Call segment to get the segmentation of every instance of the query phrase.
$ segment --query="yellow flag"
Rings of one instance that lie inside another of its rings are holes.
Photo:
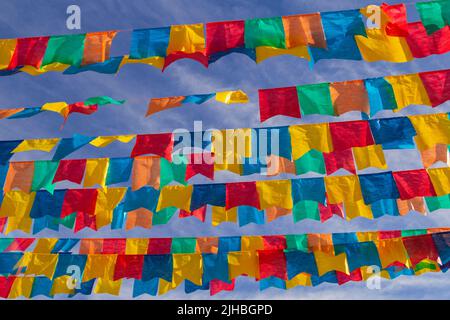
[[[265,209],[271,207],[276,207],[288,209],[292,209],[293,205],[291,188],[291,184],[290,180],[269,180],[267,181],[257,181],[256,185],[259,196],[260,201],[261,209]]]
[[[216,101],[218,101],[226,104],[247,103],[249,102],[249,99],[246,93],[240,90],[236,90],[238,91],[231,91],[217,92],[215,97]]]
[[[159,198],[157,207],[157,211],[161,210],[168,207],[175,207],[186,211],[190,211],[191,195],[192,195],[193,187],[192,185],[184,186],[176,185],[171,186],[165,186],[161,191]]]
[[[98,278],[94,289],[94,293],[97,294],[108,294],[112,295],[117,296],[119,295],[122,282],[123,278],[115,281],[108,279],[102,278]]]
[[[450,168],[446,167],[447,168],[437,168],[429,169],[427,170],[433,185],[434,189],[436,192],[437,196],[445,195],[450,194]]]
[[[16,277],[10,290],[8,297],[8,299],[15,299],[22,296],[26,298],[29,298],[31,294],[32,287],[34,282],[34,277]]]
[[[229,252],[228,257],[229,279],[234,279],[241,275],[246,275],[250,277],[259,278],[259,262],[257,252],[242,251],[240,252]]]
[[[266,46],[257,46],[256,49],[256,62],[259,63],[269,58],[282,55],[292,55],[297,57],[306,59],[306,60],[310,61],[311,59],[307,46],[298,46],[293,48],[285,49]]]
[[[387,166],[382,146],[380,145],[369,145],[371,146],[360,147],[356,147],[352,148],[355,160],[358,170],[361,170],[366,168],[373,167],[383,169],[387,169]]]
[[[123,143],[127,143],[134,139],[136,135],[121,135],[119,136],[99,136],[90,142],[90,144],[96,147],[102,148],[107,146],[113,142],[118,141]]]
[[[198,253],[191,254],[173,254],[173,273],[172,284],[179,285],[182,281],[186,279],[198,285],[202,285],[202,255]]]
[[[169,282],[161,278],[159,280],[158,295],[162,295],[178,287],[178,284],[174,284],[173,282]]]
[[[96,225],[98,229],[104,226],[109,225],[112,221],[113,215],[113,211],[123,198],[128,188],[123,187],[121,188],[109,188],[99,189],[98,192],[95,211],[96,221]]]
[[[204,26],[202,22],[197,24],[183,25],[172,25],[170,31],[169,44],[167,48],[167,55],[171,53],[179,52],[188,53],[203,52],[205,49],[205,43]]]
[[[48,72],[62,72],[66,70],[66,69],[70,67],[71,66],[66,64],[55,62],[44,66],[41,66],[39,69],[28,65],[21,68],[21,71],[33,76],[37,76]]]
[[[51,138],[49,139],[31,139],[23,140],[12,152],[12,153],[16,153],[30,151],[40,151],[49,152],[53,150],[53,149],[60,140],[59,138]]]
[[[437,144],[443,144],[450,145],[450,121],[448,118],[447,114],[427,114],[423,115],[408,116],[415,129],[417,134],[415,138],[416,143],[419,150],[425,150],[435,146]]]
[[[289,132],[291,137],[291,141],[292,149],[293,159],[296,160],[303,156],[306,153],[313,149],[323,152],[329,153],[333,151],[333,147],[330,130],[328,124],[324,123],[325,124],[315,124],[297,125],[289,126]]]
[[[399,63],[407,62],[413,60],[413,57],[406,40],[404,37],[390,36],[385,33],[384,29],[370,28],[371,29],[366,28],[366,32],[367,36],[356,35],[355,38],[357,45],[364,60],[369,62],[380,61],[385,61]]]
[[[53,282],[50,294],[52,296],[59,294],[74,294],[75,290],[73,287],[72,289],[66,284],[71,283],[72,283],[73,279],[72,277],[68,275],[64,275],[57,278],[53,280]]]
[[[144,64],[161,69],[164,67],[165,59],[164,57],[154,56],[156,57],[151,57],[140,59],[131,59],[127,56],[125,56],[122,61],[122,65],[127,64]]]
[[[306,273],[301,273],[289,280],[286,280],[286,289],[290,289],[297,286],[310,286],[312,285],[311,280],[311,275]]]
[[[37,239],[37,242],[35,247],[33,251],[35,253],[50,253],[53,249],[55,245],[58,241],[58,238],[39,238],[41,239]]]
[[[83,282],[88,281],[94,278],[110,279],[111,280],[113,279],[115,266],[116,262],[117,256],[116,254],[88,254],[84,272],[83,273]]]
[[[105,188],[106,179],[109,163],[109,158],[98,158],[96,159],[88,159],[86,162],[86,167],[85,171],[84,184],[83,182],[84,187],[91,187],[97,185]]]
[[[241,236],[241,250],[244,251],[249,251],[254,252],[258,250],[263,250],[264,248],[264,244],[262,236]]]
[[[387,76],[383,78],[390,83],[393,89],[395,97],[396,102],[399,110],[400,110],[410,105],[426,105],[430,106],[432,105],[430,101],[426,90],[420,78],[419,74],[410,74],[406,75]]]
[[[10,191],[5,193],[1,206],[0,211],[0,217],[4,217],[8,216],[11,218],[17,217],[18,218],[25,217],[29,217],[29,213],[33,205],[36,193],[27,193],[19,190]]]
[[[54,273],[58,259],[58,254],[42,253],[26,253],[29,257],[28,256],[29,261],[23,263],[27,263],[26,268],[25,274],[28,275],[45,276],[50,279],[54,278],[53,277]]]
[[[319,276],[321,276],[328,272],[333,271],[339,271],[348,274],[350,274],[349,268],[347,262],[347,258],[345,253],[342,253],[337,256],[322,252],[318,251],[313,253],[314,254],[318,270]]]
[[[376,231],[373,231],[369,232],[356,232],[356,235],[359,242],[375,241],[378,240],[379,236],[378,237],[379,233]]]
[[[375,242],[378,250],[380,260],[383,268],[387,268],[389,266],[394,263],[399,262],[405,265],[409,268],[411,265],[406,250],[404,246],[401,238],[395,238],[391,239],[382,239]]]
[[[368,219],[373,219],[373,214],[370,205],[366,205],[363,200],[358,200],[355,202],[352,201],[348,202],[344,202],[344,206],[347,220],[351,220],[357,217],[364,217]]]
[[[212,206],[212,224],[213,226],[217,226],[222,223],[224,222],[228,222],[237,223],[237,207],[227,210],[223,207]]]
[[[328,197],[329,202],[332,204],[338,204],[344,202],[348,203],[357,201],[363,199],[359,181],[356,175],[350,175],[346,176],[328,176],[324,177],[325,185]]]
[[[139,254],[147,254],[148,247],[149,243],[149,239],[147,238],[128,238],[126,241],[126,254],[134,255]]]
[[[16,47],[17,41],[17,39],[1,39],[0,42],[0,69],[6,69],[9,65],[13,56]]]
[[[47,103],[42,106],[41,109],[42,110],[54,112],[59,114],[63,117],[66,118],[68,114],[69,110],[68,105],[66,102],[53,102],[51,103]]]

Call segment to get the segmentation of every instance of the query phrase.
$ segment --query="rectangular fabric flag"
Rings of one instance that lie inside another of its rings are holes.
[[[311,13],[313,14],[308,14],[284,16],[282,18],[283,25],[286,38],[286,48],[292,48],[300,46],[309,46],[321,48],[326,48],[326,42],[324,32],[322,26],[320,13]]]
[[[260,121],[263,122],[277,115],[282,115],[297,118],[301,118],[299,102],[296,87],[289,87],[285,88],[280,88],[259,90],[260,116]]]
[[[101,63],[105,61],[110,59],[110,48],[113,40],[117,33],[116,31],[105,31],[99,32],[87,33],[85,38],[83,55],[81,65],[86,65],[90,64]]]
[[[330,93],[334,111],[336,115],[341,115],[347,112],[354,111],[359,111],[368,115],[370,114],[370,109],[367,91],[363,80],[351,80],[353,81],[334,82],[330,84]]]
[[[75,34],[71,35],[51,36],[48,41],[48,45],[43,58],[42,67],[55,63],[59,63],[64,64],[70,66],[78,66],[81,64],[83,56],[85,38],[85,34]]]
[[[49,39],[49,37],[33,37],[31,38],[18,38],[14,53],[7,69],[12,70],[20,66],[24,66],[28,65],[36,68],[40,68],[44,57]]]
[[[433,196],[437,196],[430,178],[426,170],[422,169],[418,170],[414,170],[393,172],[393,176],[400,194],[400,198],[403,200],[407,200],[416,197]]]
[[[272,18],[250,19],[245,21],[245,44],[246,48],[256,48],[261,46],[265,46],[279,48],[286,48],[284,28],[281,16],[276,18]]]
[[[297,86],[297,91],[301,112],[302,115],[316,114],[329,115],[335,115],[335,111],[333,107],[333,103],[331,97],[329,83],[320,83],[318,84],[311,84],[307,85]]]

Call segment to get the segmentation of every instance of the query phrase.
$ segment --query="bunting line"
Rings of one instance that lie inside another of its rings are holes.
[[[81,239],[80,254],[64,253],[53,253],[55,246],[58,252],[62,245],[72,247],[78,239],[39,239],[36,246],[37,252],[19,252],[30,242],[25,239],[9,239],[8,252],[0,253],[1,268],[0,287],[0,297],[14,299],[23,296],[27,298],[42,295],[49,297],[60,294],[68,294],[70,298],[79,293],[86,295],[104,293],[119,295],[123,279],[134,279],[133,298],[142,294],[161,295],[176,288],[185,281],[185,293],[208,289],[212,295],[224,290],[233,290],[236,278],[244,275],[259,281],[261,290],[272,286],[284,289],[300,286],[315,286],[323,282],[342,284],[352,281],[364,281],[375,274],[391,280],[401,275],[418,275],[428,272],[446,272],[449,266],[450,232],[442,230],[418,230],[388,231],[322,235],[318,234],[275,236],[252,236],[208,238],[124,239]],[[80,276],[75,279],[67,274],[68,266],[80,268]],[[69,281],[79,286],[68,286]]]
[[[64,118],[64,122],[66,122],[69,116],[73,113],[79,113],[87,115],[93,114],[98,110],[98,106],[101,106],[109,104],[119,105],[123,104],[126,100],[117,100],[107,96],[90,97],[83,101],[69,104],[66,102],[50,102],[38,107],[17,108],[5,109],[0,109],[0,119],[19,119],[32,117],[43,112],[53,112],[58,114]]]
[[[436,54],[443,54],[450,50],[448,39],[450,31],[446,18],[438,9],[448,5],[448,0],[429,3],[418,3],[417,8],[423,21],[408,23],[405,4],[370,6],[361,9],[243,20],[216,22],[133,30],[132,34],[129,54],[110,58],[110,48],[114,39],[118,32],[129,32],[129,30],[96,32],[90,33],[0,40],[0,65],[1,75],[7,76],[22,72],[35,76],[50,71],[62,72],[68,74],[90,71],[108,74],[116,74],[123,65],[141,63],[164,70],[174,62],[183,59],[190,59],[206,66],[231,53],[240,53],[259,63],[269,58],[281,55],[291,55],[308,60],[311,65],[322,59],[364,60],[368,62],[383,61],[402,63]],[[372,26],[375,22],[372,17],[374,10],[382,15],[378,26]]]
[[[98,148],[103,148],[116,141],[128,143],[135,139],[133,148],[130,156],[134,158],[144,155],[156,155],[172,161],[172,155],[179,153],[186,148],[199,148],[214,154],[215,159],[220,159],[224,169],[231,168],[236,164],[243,163],[245,158],[258,159],[258,147],[267,146],[267,156],[274,155],[294,161],[301,159],[308,163],[313,159],[320,159],[319,153],[343,152],[351,148],[381,145],[381,149],[410,149],[416,146],[422,153],[434,149],[439,145],[450,145],[450,122],[448,113],[438,113],[388,118],[312,124],[305,124],[277,127],[213,130],[201,132],[178,133],[138,134],[90,137],[76,134],[71,138],[52,138],[0,141],[0,165],[4,165],[12,158],[15,153],[35,150],[50,152],[56,148],[52,160],[57,161],[66,157],[75,151],[89,144]],[[278,150],[271,150],[271,140],[278,138]],[[257,138],[264,134],[267,140],[265,145],[260,145],[262,139]],[[244,151],[232,149],[240,143],[244,146]],[[202,142],[202,146],[196,146],[196,135]]]
[[[159,190],[152,187],[143,187],[137,190],[125,187],[93,189],[62,189],[27,193],[19,190],[13,190],[4,193],[0,209],[1,226],[0,231],[6,234],[17,229],[27,233],[36,233],[46,228],[57,230],[61,224],[77,232],[85,228],[96,230],[108,225],[115,229],[142,227],[148,229],[154,225],[167,224],[178,209],[180,218],[195,217],[204,223],[206,219],[207,206],[212,206],[211,219],[213,227],[225,222],[238,223],[240,227],[250,223],[263,224],[287,215],[292,215],[294,223],[307,218],[323,222],[335,216],[348,220],[359,217],[373,219],[386,215],[397,216],[407,214],[411,209],[423,213],[450,208],[450,167],[354,175],[330,176],[319,178],[304,178],[285,180],[262,180],[256,181],[185,185],[167,185]]]

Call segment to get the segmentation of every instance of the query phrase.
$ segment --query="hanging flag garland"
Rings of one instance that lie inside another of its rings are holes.
[[[267,128],[215,130],[207,134],[203,132],[191,132],[190,136],[200,135],[202,146],[196,146],[193,137],[189,144],[176,134],[171,133],[118,135],[112,136],[97,136],[89,137],[76,134],[71,138],[52,138],[0,141],[0,165],[4,165],[12,158],[15,153],[36,150],[50,152],[54,150],[53,161],[59,161],[79,149],[88,144],[98,148],[103,148],[116,141],[123,143],[129,143],[134,140],[134,145],[130,156],[134,158],[140,156],[153,154],[162,157],[171,162],[173,153],[181,147],[197,147],[214,154],[215,159],[221,159],[222,165],[216,169],[236,171],[240,174],[240,164],[245,163],[245,158],[252,158],[258,160],[257,152],[252,152],[252,147],[258,146],[258,138],[262,133],[271,138],[273,132],[278,133],[279,145],[278,150],[268,150],[267,156],[274,155],[294,161],[296,166],[304,167],[305,163],[315,163],[323,157],[323,153],[330,153],[353,148],[369,148],[358,153],[362,156],[362,152],[380,157],[380,144],[382,149],[394,149],[417,148],[422,152],[428,151],[440,145],[450,145],[450,137],[449,130],[450,122],[448,113],[437,113],[389,118],[313,124],[305,124]],[[237,150],[226,150],[226,144],[223,139],[237,139],[236,137],[245,137],[244,144],[244,152]],[[233,155],[233,163],[228,162],[227,156],[230,151]],[[307,169],[307,171],[323,172],[324,170],[314,170]],[[266,141],[268,147],[272,143]],[[239,165],[236,170],[235,164]]]
[[[419,229],[348,233],[218,237],[189,238],[95,239],[1,239],[2,249],[0,256],[0,297],[14,299],[22,296],[26,298],[41,296],[52,297],[62,294],[72,297],[78,294],[87,295],[105,293],[118,296],[124,279],[133,279],[133,297],[147,294],[155,296],[164,294],[185,282],[185,292],[190,293],[199,290],[210,290],[211,295],[234,289],[235,281],[239,276],[247,276],[259,282],[261,290],[271,287],[289,289],[298,286],[316,286],[324,282],[342,284],[352,281],[364,281],[376,274],[386,279],[394,279],[401,275],[417,276],[429,272],[447,272],[449,265],[449,246],[450,232],[446,229]],[[67,274],[68,266],[78,266],[81,278],[75,279]],[[74,246],[79,243],[79,253],[72,253]],[[36,241],[34,251],[26,250]],[[67,286],[68,280],[79,286]],[[372,270],[375,265],[379,271]]]
[[[69,163],[57,169],[53,168],[53,173],[42,172],[38,182],[46,185],[46,190],[30,192],[30,184],[20,179],[5,182],[8,188],[4,193],[0,209],[0,218],[7,218],[6,228],[0,231],[6,234],[18,229],[27,233],[38,232],[45,228],[59,229],[59,224],[64,224],[62,220],[71,219],[70,228],[76,232],[86,228],[96,230],[110,224],[112,229],[120,229],[124,226],[129,229],[139,226],[147,229],[154,225],[167,223],[178,209],[180,218],[193,216],[204,222],[206,218],[207,205],[212,206],[212,224],[217,225],[223,222],[237,223],[241,226],[251,223],[262,224],[286,215],[292,215],[295,222],[305,219],[311,219],[324,222],[334,215],[349,220],[359,217],[373,219],[385,215],[397,216],[406,214],[411,210],[425,213],[440,209],[450,209],[450,168],[435,168],[353,175],[331,176],[285,180],[265,180],[211,184],[179,185],[166,185],[160,189],[150,186],[143,186],[138,189],[123,187],[105,187],[98,189],[54,189],[51,182],[66,180],[81,183],[82,173],[76,166],[87,165],[83,163]],[[90,170],[88,162],[87,172],[84,181],[84,186],[104,185],[106,178],[106,170]],[[147,182],[159,185],[160,181],[151,179]],[[28,188],[27,192],[11,188]]]
[[[13,109],[0,109],[0,119],[17,119],[28,118],[46,111],[60,114],[66,122],[68,118],[72,113],[79,113],[87,115],[94,113],[98,110],[98,106],[101,106],[109,104],[119,105],[123,104],[126,100],[117,100],[107,96],[100,96],[96,97],[92,97],[84,101],[72,103],[70,104],[66,102],[52,102],[46,103],[40,107],[15,108]]]
[[[244,54],[258,63],[272,57],[283,55],[291,55],[308,60],[311,64],[323,59],[335,59],[375,61],[385,61],[401,63],[435,54],[443,54],[450,50],[448,39],[450,31],[445,14],[448,0],[440,1],[416,3],[422,22],[407,23],[405,4],[370,6],[361,9],[243,20],[192,24],[166,27],[133,30],[129,54],[114,57],[110,57],[110,48],[113,40],[118,32],[129,32],[129,30],[96,32],[92,33],[12,39],[0,39],[0,74],[5,76],[23,72],[33,75],[37,75],[51,71],[73,74],[88,71],[110,74],[117,73],[123,65],[139,63],[146,64],[164,70],[175,61],[182,59],[192,59],[207,67],[222,57],[232,53]],[[376,28],[367,28],[365,22],[375,10],[381,13],[380,26]]]

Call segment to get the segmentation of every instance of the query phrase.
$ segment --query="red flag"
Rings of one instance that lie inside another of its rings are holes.
[[[356,121],[336,122],[329,123],[330,131],[332,139],[334,150],[343,150],[348,149],[354,147],[361,147],[375,144],[374,142],[368,121],[360,120]]]
[[[413,57],[417,58],[421,58],[429,56],[435,54],[442,54],[450,51],[450,26],[446,26],[443,28],[438,30],[432,34],[428,35],[426,30],[421,21],[408,24],[408,34],[406,38],[409,47]]]
[[[406,200],[417,197],[436,196],[436,194],[430,178],[426,170],[424,169],[417,170],[413,170],[393,172],[393,176],[400,194],[400,198],[403,200]]]
[[[258,194],[256,186],[256,182],[241,182],[237,183],[226,183],[226,210],[239,206],[250,206],[260,209],[260,203]]]
[[[260,120],[262,122],[270,118],[275,116],[280,115],[288,116],[296,118],[301,118],[300,109],[296,87],[287,87],[285,88],[263,89],[259,91]]]
[[[284,235],[278,236],[275,235],[271,236],[263,236],[264,250],[282,250],[287,248],[286,239]]]
[[[346,170],[351,173],[356,174],[356,171],[354,161],[353,154],[351,149],[346,149],[344,150],[340,150],[334,151],[330,153],[323,153],[325,164],[327,174],[330,175],[335,172],[342,168]]]
[[[80,213],[86,214],[95,215],[96,202],[98,193],[97,189],[70,189],[66,191],[62,208],[61,213],[61,219],[75,212]]]
[[[324,222],[331,218],[332,218],[333,215],[336,215],[342,218],[344,218],[343,208],[342,204],[328,204],[328,206],[326,206],[318,202],[319,212],[321,222]]]
[[[186,52],[174,52],[165,57],[164,64],[162,71],[164,71],[169,65],[178,60],[185,59],[190,59],[196,61],[200,63],[207,68],[209,63],[208,62],[208,58],[205,54],[204,52],[184,53]]]
[[[384,2],[381,6],[381,10],[389,17],[389,21],[386,26],[385,30],[387,35],[393,36],[404,37],[408,36],[408,25],[407,21],[406,8],[404,4],[389,5]]]
[[[144,259],[144,255],[118,255],[115,267],[113,280],[115,281],[123,278],[142,279],[142,272]]]
[[[229,283],[216,279],[214,279],[210,281],[210,295],[212,296],[222,291],[233,291],[235,286],[235,279],[233,279],[232,278],[231,283]]]
[[[206,212],[207,205],[204,206],[199,208],[191,212],[190,212],[180,209],[179,213],[179,217],[182,218],[193,216],[200,220],[200,221],[205,222]]]
[[[440,71],[434,71],[418,73],[426,90],[433,107],[442,104],[450,99],[450,70],[444,70]]]
[[[191,154],[189,163],[188,163],[186,168],[185,179],[188,180],[192,177],[198,174],[200,174],[212,180],[214,180],[214,165],[213,163],[209,164],[204,162],[203,155],[204,154]],[[208,156],[211,157],[211,155]]]
[[[125,254],[126,252],[126,239],[122,239],[117,238],[113,239],[104,239],[103,242],[102,254]]]
[[[173,135],[172,133],[162,133],[158,134],[137,135],[136,141],[130,157],[135,157],[146,154],[151,154],[158,155],[165,158],[170,161],[172,160],[172,153],[174,144]]]
[[[208,56],[216,53],[225,52],[231,49],[240,47],[244,47],[245,43],[244,33],[245,23],[242,19],[237,21],[214,22],[206,24],[206,51]]]
[[[97,230],[96,221],[96,216],[92,214],[85,212],[77,212],[75,226],[74,231],[75,233],[85,228],[89,228],[93,230]]]
[[[3,298],[8,298],[11,288],[16,278],[15,276],[4,277],[0,276],[0,297]]]
[[[258,250],[259,263],[260,279],[262,279],[273,276],[282,279],[287,280],[286,262],[286,258],[283,250]]]
[[[12,70],[19,66],[32,66],[36,68],[40,68],[48,43],[49,37],[43,37],[21,38],[17,39],[17,44],[9,65],[7,69]]]
[[[86,159],[82,159],[78,160],[62,160],[60,161],[56,172],[53,181],[53,183],[66,180],[78,184],[82,182],[85,170],[86,164]]]
[[[171,249],[172,239],[170,238],[151,238],[149,241],[149,245],[148,247],[147,254],[167,254],[171,253]]]
[[[97,104],[89,105],[85,105],[84,102],[76,102],[78,103],[70,104],[68,107],[68,111],[69,109],[68,115],[72,113],[80,113],[88,115],[94,113],[98,110],[98,106]]]
[[[401,238],[402,235],[400,230],[396,231],[379,231],[379,240],[384,239]]]
[[[349,276],[345,273],[338,271],[336,271],[336,275],[339,286],[340,285],[344,284],[350,281],[361,281],[363,280],[362,277],[361,269],[359,268],[351,272]]]
[[[407,237],[403,237],[403,243],[407,251],[409,257],[413,265],[414,266],[420,262],[425,259],[429,259],[433,261],[437,260],[439,256],[438,252],[436,248],[431,234],[424,235],[415,236]]]

